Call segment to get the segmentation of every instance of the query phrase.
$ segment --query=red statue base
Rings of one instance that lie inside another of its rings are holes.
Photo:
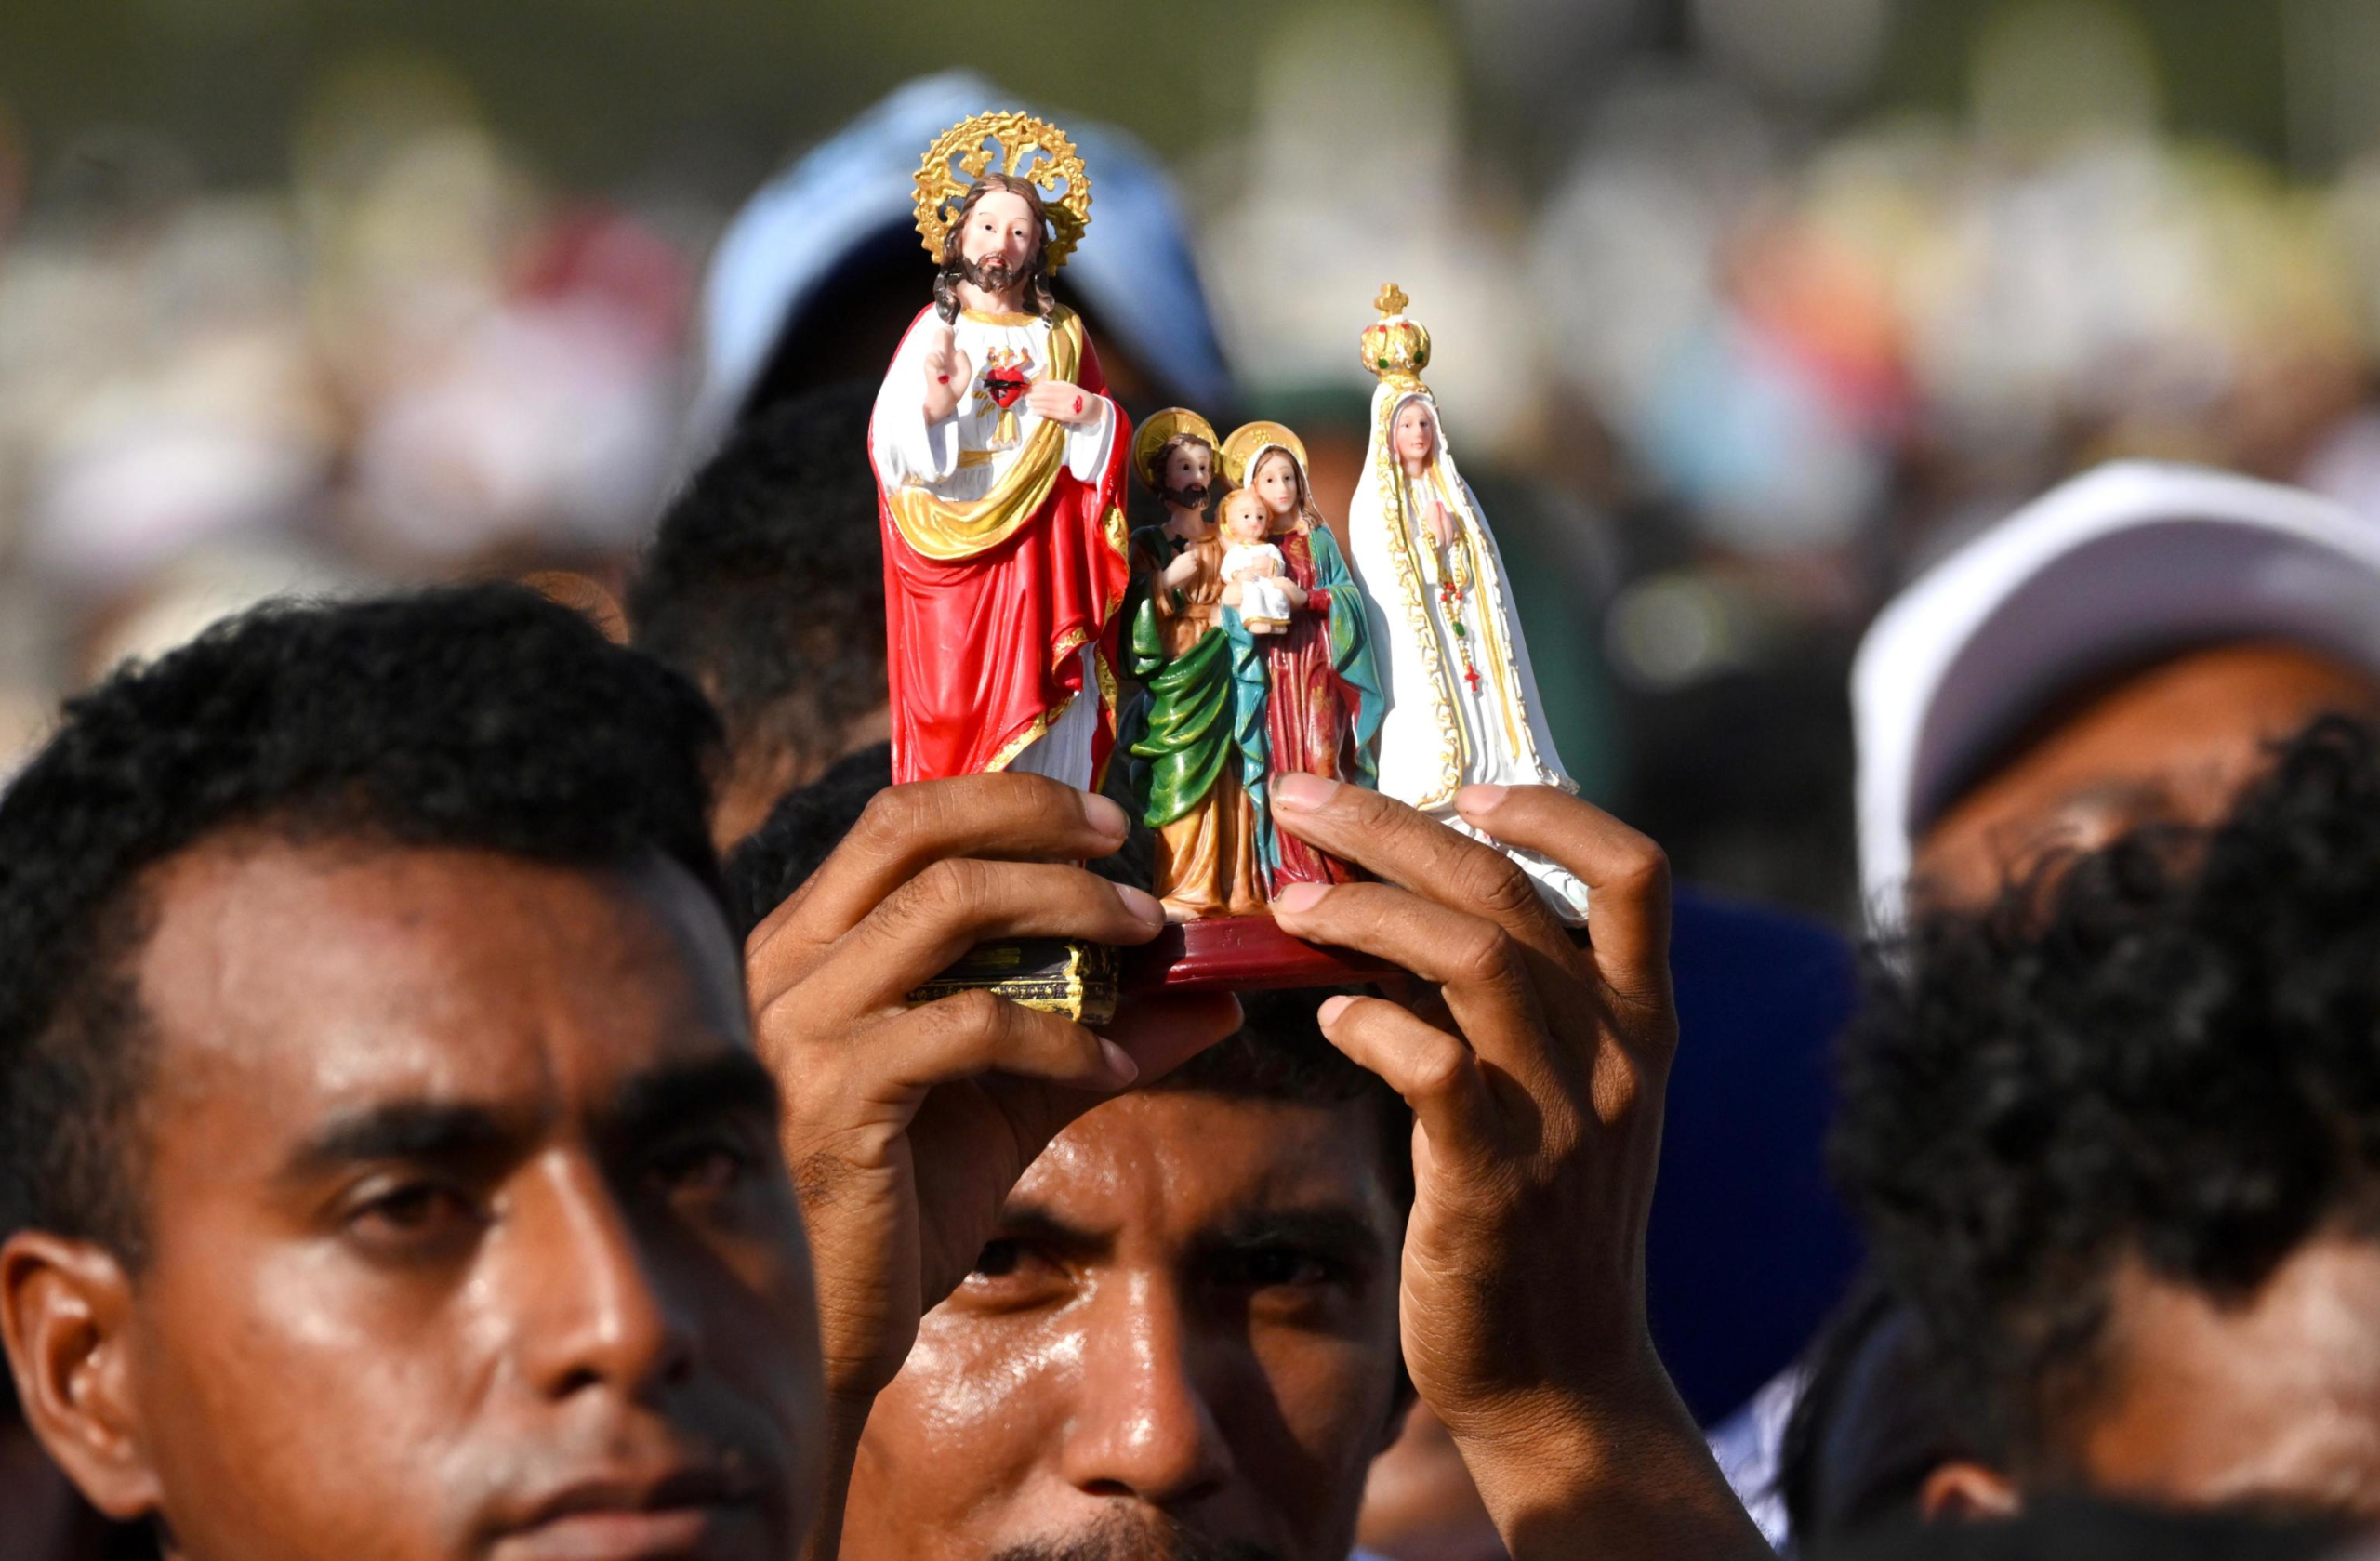
[[[1354,951],[1310,945],[1284,932],[1270,916],[1214,918],[1170,925],[1154,942],[1122,951],[1121,988],[1126,992],[1227,990],[1243,991],[1360,984],[1403,973],[1396,966]]]

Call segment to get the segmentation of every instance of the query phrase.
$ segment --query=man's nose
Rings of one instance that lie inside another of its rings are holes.
[[[1079,1396],[1062,1451],[1063,1473],[1072,1486],[1090,1494],[1134,1498],[1156,1506],[1181,1507],[1220,1490],[1233,1471],[1232,1455],[1210,1403],[1210,1364],[1186,1317],[1179,1290],[1163,1277],[1135,1277],[1111,1282],[1094,1301],[1085,1327]]]
[[[511,1289],[523,1373],[539,1395],[557,1399],[589,1387],[607,1387],[633,1399],[688,1376],[694,1361],[696,1327],[681,1303],[672,1299],[628,1211],[598,1167],[571,1158],[542,1169],[518,1200],[509,1233],[511,1262],[492,1281]]]

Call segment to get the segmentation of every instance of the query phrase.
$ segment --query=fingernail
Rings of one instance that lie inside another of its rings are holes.
[[[1120,884],[1113,886],[1118,897],[1135,918],[1153,926],[1161,926],[1166,919],[1162,904],[1151,893],[1132,886]]]
[[[1296,913],[1311,910],[1329,892],[1329,885],[1307,882],[1298,882],[1286,886],[1275,895],[1273,903],[1276,910]]]
[[[1130,819],[1124,809],[1111,799],[1093,793],[1083,793],[1083,814],[1085,823],[1097,833],[1120,840],[1129,834]]]
[[[1327,999],[1319,1007],[1317,1016],[1319,1023],[1326,1027],[1333,1023],[1355,999],[1350,996],[1340,995]]]
[[[1457,811],[1467,814],[1484,814],[1493,811],[1505,800],[1510,787],[1502,784],[1465,786],[1456,796]]]
[[[1103,1037],[1099,1040],[1104,1063],[1110,1077],[1114,1078],[1118,1087],[1130,1084],[1137,1078],[1139,1070],[1136,1063],[1121,1047],[1112,1040]]]
[[[1277,805],[1294,811],[1315,811],[1328,805],[1338,789],[1341,783],[1302,772],[1292,772],[1276,776],[1272,789]]]

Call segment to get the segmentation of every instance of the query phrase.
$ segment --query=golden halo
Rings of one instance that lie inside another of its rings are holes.
[[[1261,420],[1242,425],[1224,441],[1222,449],[1223,466],[1226,476],[1235,486],[1245,484],[1248,478],[1248,463],[1268,445],[1281,445],[1293,456],[1302,472],[1308,470],[1306,451],[1301,440],[1286,426],[1276,421]]]
[[[1043,270],[1053,274],[1088,229],[1091,188],[1078,152],[1064,132],[1049,123],[1021,112],[979,113],[945,131],[925,152],[916,179],[916,220],[924,246],[938,265],[942,261],[951,222],[969,191],[988,172],[997,171],[1029,180],[1041,193],[1051,231],[1042,252]]]
[[[1160,486],[1150,464],[1168,441],[1179,434],[1196,435],[1213,448],[1220,443],[1214,430],[1205,417],[1186,408],[1168,407],[1149,416],[1135,431],[1131,454],[1134,470],[1145,485],[1154,491]]]

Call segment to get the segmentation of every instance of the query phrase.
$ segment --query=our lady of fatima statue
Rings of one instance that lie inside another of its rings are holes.
[[[980,114],[947,130],[926,153],[917,182],[918,230],[938,267],[932,301],[919,311],[897,351],[877,398],[869,437],[884,536],[893,779],[903,782],[1013,767],[1095,789],[1116,735],[1117,619],[1130,576],[1122,494],[1130,443],[1128,420],[1111,398],[1079,318],[1051,300],[1047,284],[1087,229],[1091,187],[1077,150],[1058,128],[1021,112]]]
[[[1378,750],[1378,789],[1467,833],[1477,834],[1453,810],[1457,790],[1476,784],[1552,785],[1574,791],[1546,728],[1519,619],[1508,594],[1506,571],[1479,506],[1454,463],[1434,395],[1420,377],[1431,356],[1428,332],[1405,315],[1406,295],[1390,285],[1374,300],[1382,317],[1362,334],[1362,360],[1379,382],[1372,399],[1369,446],[1346,531],[1353,571],[1368,602],[1372,645],[1389,690]],[[1530,852],[1506,848],[1567,920],[1585,920],[1587,887],[1557,865]]]

